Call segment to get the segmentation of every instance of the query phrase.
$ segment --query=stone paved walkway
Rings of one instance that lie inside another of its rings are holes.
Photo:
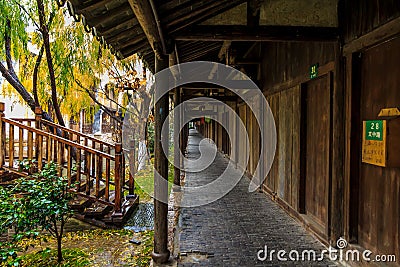
[[[181,208],[178,226],[178,233],[179,239],[178,244],[180,256],[177,266],[335,266],[335,264],[326,260],[313,262],[296,261],[284,262],[278,261],[275,253],[272,262],[268,259],[264,261],[257,260],[257,252],[267,246],[269,251],[273,249],[277,251],[283,248],[288,253],[295,248],[301,254],[303,250],[315,249],[318,253],[325,247],[309,234],[292,218],[264,194],[258,192],[248,193],[249,178],[243,177],[232,191],[222,198],[208,205],[192,208]],[[195,173],[187,172],[185,181],[186,185],[205,184],[211,181],[223,172],[229,161],[220,154],[218,154],[213,164],[203,171]],[[191,129],[188,147],[188,158],[196,158],[200,156],[198,147],[201,137],[197,132]],[[187,166],[189,170],[191,166]]]

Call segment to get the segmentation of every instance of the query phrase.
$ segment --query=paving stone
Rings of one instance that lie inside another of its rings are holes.
[[[275,254],[272,261],[261,261],[257,259],[257,252],[267,246],[269,251],[283,249],[288,253],[292,250],[298,250],[300,254],[305,249],[313,249],[318,253],[325,248],[322,244],[306,231],[303,227],[263,193],[258,192],[248,193],[249,179],[243,176],[233,190],[217,201],[204,206],[188,208],[181,208],[178,229],[179,233],[179,250],[181,255],[177,266],[307,266],[335,266],[340,264],[325,260],[319,262],[295,261],[278,261]],[[204,185],[214,180],[224,171],[228,164],[228,160],[218,153],[213,163],[206,169],[200,172],[190,172],[191,165],[185,166],[187,170],[185,181],[185,186]],[[199,144],[202,137],[195,131],[191,130],[187,149],[188,157],[194,159],[200,157]],[[190,260],[190,255],[205,255],[205,257],[197,257],[195,262]],[[207,142],[202,142],[202,145],[211,145]],[[188,197],[183,194],[183,198]]]

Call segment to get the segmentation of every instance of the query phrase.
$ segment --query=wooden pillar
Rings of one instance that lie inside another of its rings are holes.
[[[5,116],[4,112],[5,110],[5,103],[1,102],[0,103],[0,169],[2,169],[4,165],[5,161],[6,145],[6,130],[5,123],[3,120],[3,119]]]
[[[130,141],[130,157],[129,155],[130,160],[129,165],[130,165],[129,174],[129,194],[128,198],[130,198],[134,196],[134,182],[136,170],[136,162],[135,143],[135,139],[133,138],[134,139]]]
[[[184,123],[184,106],[182,106],[182,108],[180,110],[180,124],[179,124],[181,131],[180,129],[179,136],[179,144],[181,155],[184,155],[185,151],[184,144],[184,140],[183,127],[181,130],[181,128]],[[180,158],[181,176],[184,176],[184,172],[182,171],[184,168],[184,156],[181,156]],[[183,95],[183,90],[181,89],[179,89],[180,100],[182,101]]]
[[[240,121],[239,112],[238,101],[236,101],[235,104],[236,119],[235,124],[235,138],[234,147],[235,161],[234,159],[235,164],[235,168],[239,167],[238,166],[239,160],[239,144],[238,140],[240,139],[239,137],[239,133]]]
[[[154,197],[154,249],[152,253],[152,257],[155,263],[164,263],[168,261],[170,253],[167,247],[168,243],[168,181],[168,159],[163,150],[162,145],[163,142],[168,142],[168,137],[169,127],[164,127],[164,132],[162,129],[164,122],[168,124],[169,101],[168,94],[164,94],[159,98],[157,94],[161,93],[156,83],[156,98],[158,100],[155,104],[154,114],[155,120],[155,139],[154,143],[155,147]],[[155,58],[155,67],[156,73],[168,67],[168,57],[164,57],[161,59]],[[155,83],[161,82],[156,79]]]
[[[120,143],[116,143],[118,144],[115,144],[115,179],[115,207],[114,212],[112,216],[115,217],[121,217],[123,216],[122,211],[122,189],[123,183],[121,178],[122,178],[122,167],[123,169],[122,160],[123,155],[122,152],[122,144]]]
[[[180,116],[180,126],[183,128],[180,131],[179,139],[180,149],[183,156],[185,152],[185,150],[184,143],[185,145],[184,138],[184,113],[185,115],[184,109],[184,105],[183,105],[180,111],[181,111]],[[183,96],[181,93],[181,98],[182,100]],[[182,158],[182,162],[183,164],[183,160]],[[182,165],[181,165],[182,167],[184,166]]]
[[[180,149],[178,145],[179,143],[179,139],[180,133],[179,135],[180,123],[180,115],[177,109],[174,113],[174,165],[174,184],[176,185],[180,185]],[[180,103],[180,97],[179,88],[175,88],[174,97],[174,107],[176,108]]]

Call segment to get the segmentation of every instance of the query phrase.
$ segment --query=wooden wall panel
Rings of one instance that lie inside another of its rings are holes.
[[[251,146],[252,150],[251,155],[251,162],[252,166],[251,170],[253,175],[260,175],[260,173],[255,173],[259,160],[260,148],[261,150],[260,143],[260,128],[259,124],[256,118],[252,112],[252,117],[251,115],[252,121],[252,141]],[[255,99],[253,102],[252,109],[256,110],[260,108],[260,103],[258,99]]]
[[[292,123],[292,157],[291,180],[291,199],[290,203],[293,208],[297,210],[299,203],[299,192],[300,170],[300,124],[301,116],[300,95],[301,97],[300,90],[300,86],[296,86],[292,91],[293,92],[292,97],[292,108],[293,112]]]
[[[300,90],[300,86],[295,87],[270,96],[267,99],[274,115],[277,131],[277,149],[275,155],[274,161],[265,183],[269,190],[277,193],[277,196],[289,204],[297,211],[298,203],[298,199],[300,172]]]
[[[344,1],[345,5],[345,9],[344,22],[342,23],[345,27],[345,39],[346,43],[347,43],[371,31],[391,20],[400,16],[400,1],[396,0],[377,0],[373,1],[357,0],[350,1]]]
[[[335,43],[329,43],[314,42],[306,43],[304,42],[290,43],[277,42],[279,43],[267,43],[262,45],[263,60],[262,61],[262,74],[261,79],[263,91],[270,95],[283,89],[287,89],[298,85],[303,82],[309,80],[309,72],[310,66],[317,63],[322,66],[335,60]]]
[[[361,163],[361,168],[359,184],[359,220],[358,233],[359,243],[363,246],[374,251],[381,253],[396,253],[397,258],[400,257],[399,238],[400,218],[400,169],[388,167],[384,168],[368,164]],[[391,41],[367,50],[362,56],[361,61],[361,120],[377,119],[377,115],[382,108],[389,107],[400,107],[400,68],[398,62],[400,55],[400,37]],[[400,133],[390,133],[393,134],[400,135]],[[359,133],[359,137],[361,140],[361,133]]]
[[[279,122],[278,126],[279,130],[278,140],[279,156],[279,168],[278,188],[277,192],[279,197],[287,202],[288,199],[290,199],[290,195],[288,195],[288,187],[290,187],[291,173],[291,160],[292,152],[291,129],[291,123],[292,105],[288,104],[290,97],[290,92],[291,91],[287,90],[280,93],[280,101],[279,105],[281,108],[279,111]]]
[[[251,175],[253,172],[252,165],[253,167],[253,161],[252,152],[254,148],[253,149],[253,144],[252,133],[254,130],[252,124],[252,117],[253,115],[251,110],[249,106],[246,105],[246,123],[245,121],[246,129],[249,141],[249,150],[248,152],[249,158],[246,169]]]
[[[277,180],[279,176],[279,148],[278,143],[276,149],[276,150],[274,158],[273,163],[270,169],[265,182],[263,184],[273,192],[276,192],[278,187],[277,186]],[[279,106],[280,94],[278,93],[267,97],[267,100],[269,104],[274,117],[276,127],[277,135],[278,137],[279,135]],[[265,122],[264,120],[265,125],[270,125],[268,121],[267,122],[265,117]],[[266,133],[267,137],[269,136]]]
[[[238,143],[239,147],[238,158],[238,166],[242,169],[246,169],[247,165],[247,160],[246,156],[247,152],[247,145],[245,141],[242,141]],[[246,125],[246,105],[243,105],[239,106],[239,114],[240,118],[244,125],[245,127]],[[246,140],[244,136],[241,136],[241,133],[239,133],[238,140]]]
[[[307,92],[306,107],[306,132],[303,137],[306,144],[305,185],[305,201],[306,214],[312,217],[313,220],[318,223],[321,227],[325,228],[327,224],[329,201],[328,197],[329,193],[329,169],[330,160],[329,156],[330,152],[329,146],[330,142],[330,78],[328,74],[315,80],[308,82],[306,88]]]

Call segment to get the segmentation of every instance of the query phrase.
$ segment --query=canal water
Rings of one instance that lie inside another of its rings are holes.
[[[131,230],[135,232],[139,232],[149,230],[153,230],[154,226],[154,207],[153,203],[140,203],[137,208],[127,222],[124,227],[124,229]]]

